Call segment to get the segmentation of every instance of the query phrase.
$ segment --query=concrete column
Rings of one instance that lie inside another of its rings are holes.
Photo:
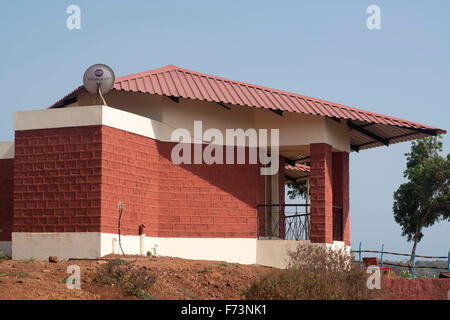
[[[323,143],[316,143],[314,144],[310,144],[310,153],[311,157],[310,162],[311,171],[310,180],[311,204],[310,223],[311,221],[311,231],[310,238],[311,242],[322,243],[333,243],[332,214],[333,199],[332,188],[332,149],[330,145]]]
[[[350,246],[349,211],[349,154],[346,152],[332,152],[332,179],[333,201],[333,205],[343,208],[343,239],[346,245]]]

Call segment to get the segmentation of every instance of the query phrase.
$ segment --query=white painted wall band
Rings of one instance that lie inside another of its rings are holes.
[[[0,142],[0,159],[13,159],[14,157],[14,142]]]
[[[226,140],[226,129],[252,128],[256,130],[263,129],[280,129],[280,147],[286,146],[307,145],[320,142],[331,143],[341,149],[349,151],[349,132],[334,124],[328,126],[325,119],[319,117],[297,116],[290,115],[276,121],[264,114],[264,110],[260,110],[255,115],[255,119],[243,126],[239,123],[232,122],[228,119],[222,119],[220,115],[202,113],[185,115],[180,111],[190,107],[178,110],[171,110],[167,108],[164,119],[167,123],[155,120],[145,116],[106,106],[94,105],[90,106],[69,107],[57,109],[49,109],[14,112],[14,131],[86,126],[104,125],[165,142],[172,141],[171,135],[174,130],[182,128],[187,129],[191,134],[191,143],[202,143],[201,136],[196,135],[193,129],[193,123],[197,120],[203,120],[204,124],[203,132],[216,126],[222,133],[224,142],[218,145],[230,145],[232,142]],[[243,145],[236,140],[235,145]],[[243,144],[248,145],[247,138]],[[269,139],[270,143],[270,132],[267,132]]]
[[[149,250],[153,255],[156,250],[156,255],[198,260],[225,261],[230,263],[257,264],[279,268],[286,268],[288,260],[288,251],[293,251],[299,243],[310,243],[310,241],[278,240],[259,240],[255,238],[173,238],[145,237],[141,246],[141,236],[121,235],[121,241],[124,252],[131,255],[141,254],[145,255]],[[92,232],[76,233],[22,233],[12,232],[12,259],[19,260],[33,258],[40,260],[47,260],[49,256],[56,256],[60,259],[77,258],[98,258],[113,253],[120,253],[117,234]],[[326,246],[338,249],[347,246],[342,242],[335,242]]]

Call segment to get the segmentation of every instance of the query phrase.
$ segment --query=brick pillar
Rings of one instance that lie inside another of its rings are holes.
[[[316,143],[314,144],[310,144],[310,149],[311,161],[310,165],[311,169],[310,180],[311,207],[310,218],[311,225],[310,238],[312,242],[323,243],[332,243],[333,239],[332,230],[332,207],[333,203],[332,186],[332,149],[330,145],[323,143]]]
[[[342,208],[343,216],[343,239],[346,245],[350,245],[349,226],[349,154],[346,152],[332,152],[332,174],[333,196],[333,205],[337,206]]]

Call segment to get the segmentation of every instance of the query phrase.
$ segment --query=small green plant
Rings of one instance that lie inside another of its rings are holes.
[[[153,251],[153,255],[156,256],[157,254],[157,249],[158,245],[156,244],[155,244],[152,249]]]
[[[229,265],[225,263],[219,263],[218,266],[225,267],[229,267]]]
[[[115,259],[110,261],[109,261],[97,270],[96,279],[99,282],[105,285],[113,285],[118,286],[123,280],[125,276],[126,270],[127,262],[121,259]]]
[[[212,266],[210,266],[202,268],[202,272],[206,272],[212,270]]]
[[[4,262],[3,261],[9,260],[12,258],[8,256],[4,254],[4,253],[1,249],[0,252],[0,263]]]
[[[156,276],[144,267],[136,268],[134,265],[136,261],[127,262],[119,259],[109,261],[98,269],[95,278],[96,281],[104,285],[109,285],[118,287],[135,296],[141,299],[148,300],[154,300],[153,296],[146,292],[156,281]]]
[[[408,271],[401,271],[399,275],[399,277],[403,278],[407,278],[412,279],[412,274]]]
[[[181,293],[186,297],[192,300],[194,300],[195,299],[193,295],[187,293],[182,289],[177,289],[177,291]]]
[[[155,297],[152,295],[145,292],[142,292],[138,294],[137,295],[135,295],[143,300],[155,300]]]
[[[66,276],[68,277],[64,277],[61,281],[63,283],[67,283],[70,277],[71,276]]]
[[[137,269],[129,268],[129,274],[126,278],[126,281],[122,282],[122,287],[128,292],[138,297],[142,298],[148,295],[144,292],[156,282],[156,276],[150,273],[147,269],[141,267]]]
[[[151,251],[147,251],[146,254],[147,257],[152,257],[153,255]]]
[[[33,263],[37,260],[33,257],[30,258],[22,261],[24,264],[28,264]]]

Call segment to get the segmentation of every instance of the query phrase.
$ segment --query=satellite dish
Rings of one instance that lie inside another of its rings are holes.
[[[106,104],[103,98],[103,94],[107,93],[109,91],[113,88],[115,80],[115,76],[113,70],[109,66],[102,64],[94,64],[87,69],[84,74],[83,79],[84,86],[87,91],[92,94],[99,94],[106,106]]]

